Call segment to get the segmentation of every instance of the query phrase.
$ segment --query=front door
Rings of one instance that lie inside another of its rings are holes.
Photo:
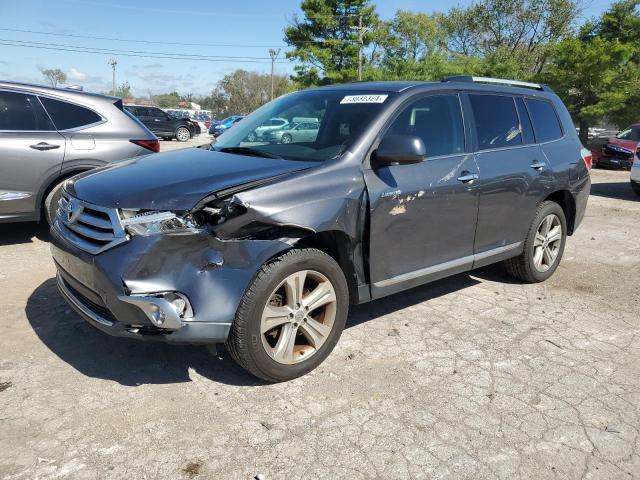
[[[375,298],[470,268],[473,262],[473,248],[478,205],[477,182],[478,169],[473,154],[465,153],[465,134],[459,97],[456,93],[424,96],[403,108],[384,135],[413,135],[421,137],[426,146],[427,156],[421,163],[379,167],[364,171],[370,202],[370,253],[369,257],[372,297]]]
[[[37,210],[38,193],[48,180],[56,176],[61,170],[65,153],[65,138],[58,133],[38,100],[35,96],[11,91],[0,91],[0,173],[0,218],[22,217],[30,214]]]

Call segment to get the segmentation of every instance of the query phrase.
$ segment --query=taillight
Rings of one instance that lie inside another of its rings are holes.
[[[160,146],[159,142],[156,138],[155,140],[130,140],[130,142],[147,149],[152,151],[156,153],[160,152]]]
[[[581,151],[581,156],[588,170],[592,169],[592,152],[586,148],[582,148]]]

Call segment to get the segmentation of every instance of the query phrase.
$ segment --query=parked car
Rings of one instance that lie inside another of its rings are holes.
[[[192,138],[196,131],[194,124],[189,118],[177,118],[165,112],[158,107],[135,105],[125,105],[124,108],[141,121],[150,130],[159,137],[165,139],[175,139],[180,142],[185,142]]]
[[[243,116],[233,116],[226,118],[221,121],[217,123],[213,122],[209,130],[209,134],[215,137],[217,137],[223,133],[244,118]]]
[[[640,196],[640,155],[636,155],[631,169],[631,175],[630,180],[632,189],[636,194]]]
[[[299,123],[289,124],[281,129],[268,132],[265,136],[265,140],[276,143],[295,143],[314,142],[317,136],[319,129],[319,123],[315,122],[305,123]]]
[[[636,154],[640,153],[640,123],[631,125],[614,136],[610,136],[596,137],[590,141],[590,146],[593,156],[594,165],[602,168],[623,169],[630,169]]]
[[[253,142],[263,140],[268,133],[272,131],[278,130],[286,127],[289,123],[288,119],[282,118],[270,118],[261,125],[251,132],[249,134],[247,138],[248,141]]]
[[[310,372],[329,355],[342,333],[350,304],[362,303],[454,274],[504,260],[510,274],[525,282],[543,282],[558,268],[568,238],[582,222],[590,189],[589,152],[582,148],[568,112],[558,97],[544,85],[460,76],[440,82],[365,82],[306,90],[281,97],[260,108],[206,149],[193,149],[164,153],[153,159],[139,159],[68,181],[52,235],[52,250],[58,271],[58,285],[67,302],[94,326],[112,335],[180,343],[224,343],[237,362],[255,375],[269,381],[287,380]],[[246,144],[247,135],[274,115],[285,116],[291,111],[321,119],[318,133],[313,143]],[[79,238],[74,226],[96,216],[103,220],[102,228],[87,227]]]
[[[70,176],[113,161],[159,151],[159,144],[156,137],[137,120],[124,112],[119,98],[87,93],[74,89],[63,89],[1,81],[0,86],[0,222],[49,220],[54,217],[63,182]]]

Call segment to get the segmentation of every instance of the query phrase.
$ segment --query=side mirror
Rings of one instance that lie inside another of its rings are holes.
[[[376,166],[386,166],[398,164],[412,164],[422,162],[426,156],[426,148],[422,139],[419,137],[411,135],[389,135],[383,138],[374,154],[374,162]]]

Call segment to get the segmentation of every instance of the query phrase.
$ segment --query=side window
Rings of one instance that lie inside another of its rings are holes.
[[[11,131],[54,131],[55,129],[39,102],[35,96],[21,93],[0,91],[0,130]]]
[[[159,109],[155,108],[149,108],[149,116],[156,118],[163,118],[163,119],[167,117],[167,114],[163,111]]]
[[[457,95],[435,95],[420,99],[406,107],[394,121],[384,135],[413,135],[421,137],[426,147],[427,157],[458,154],[464,152],[465,143],[463,122],[459,99]]]
[[[91,110],[74,104],[45,97],[39,97],[58,130],[65,130],[84,126],[99,122],[103,119]]]
[[[495,95],[485,95],[471,94],[469,97],[471,102],[475,123],[478,141],[478,149],[482,150],[505,147],[522,145],[522,136],[520,132],[520,125],[513,98],[509,96]]]
[[[516,100],[516,104],[519,117],[520,121],[521,132],[523,137],[523,144],[531,144],[535,143],[535,139],[532,124],[523,99],[519,97]]]
[[[527,99],[526,103],[532,118],[538,143],[542,143],[561,138],[563,134],[561,126],[554,108],[550,102],[542,100]]]

